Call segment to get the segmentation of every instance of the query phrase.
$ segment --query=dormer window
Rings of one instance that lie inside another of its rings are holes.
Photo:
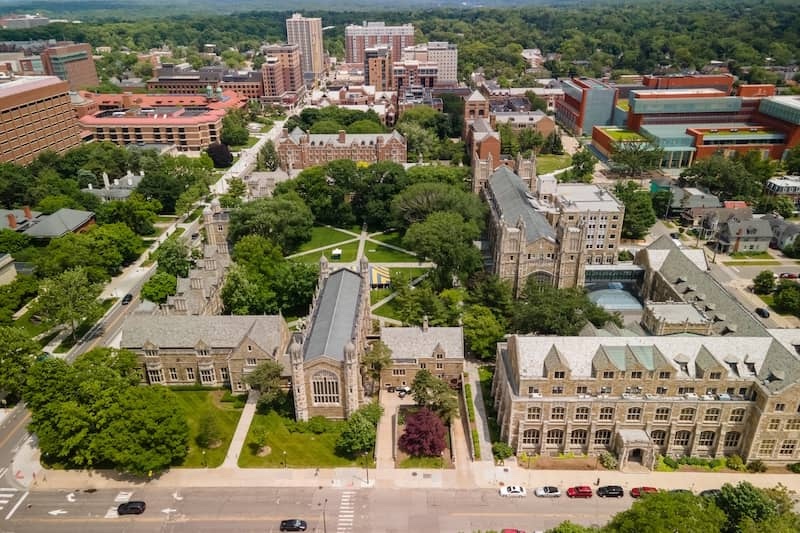
[[[198,348],[197,351],[197,355],[201,357],[208,357],[210,354],[209,350],[206,348]]]
[[[750,374],[756,375],[757,373],[755,363],[745,363],[747,369]]]
[[[157,357],[158,355],[158,349],[146,349],[145,352],[145,356],[150,357]]]
[[[682,362],[677,364],[679,364],[680,371],[686,374],[690,374],[689,373],[688,363],[684,363]]]
[[[563,371],[555,371],[554,374],[554,378],[557,379],[564,379],[565,377],[565,372]]]
[[[440,353],[437,353],[436,355],[436,359],[442,359],[444,358],[444,354]]]

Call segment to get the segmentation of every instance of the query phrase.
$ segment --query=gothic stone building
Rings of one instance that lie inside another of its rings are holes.
[[[385,134],[347,134],[343,130],[335,134],[309,134],[296,127],[290,134],[285,128],[277,141],[277,152],[281,168],[291,173],[291,170],[301,170],[310,166],[323,165],[333,160],[344,159],[372,164],[377,162],[390,161],[401,164],[406,162],[406,139],[396,131]]]
[[[142,382],[148,384],[225,386],[236,392],[245,391],[247,387],[243,380],[244,376],[255,369],[258,364],[267,360],[279,360],[286,350],[290,339],[289,329],[281,316],[171,316],[134,314],[125,321],[122,331],[120,347],[134,352],[138,357]]]
[[[502,279],[509,281],[516,295],[520,293],[531,275],[540,283],[561,287],[583,286],[586,264],[616,264],[625,207],[608,192],[594,185],[580,184],[558,184],[552,175],[543,175],[524,180],[505,166],[500,166],[486,181],[482,193],[490,208],[489,243],[492,255],[492,271]]]
[[[590,325],[575,337],[512,336],[498,345],[497,368],[491,390],[503,439],[518,452],[554,455],[568,452],[598,454],[609,449],[617,455],[621,466],[633,460],[652,467],[656,455],[718,457],[738,454],[746,461],[758,459],[775,466],[800,461],[800,329],[768,330],[708,274],[706,262],[692,251],[680,249],[667,238],[661,238],[636,256],[636,262],[646,269],[641,295],[648,300],[692,305],[700,315],[714,323],[710,335],[680,334],[653,337],[614,328],[599,330]]]
[[[363,387],[360,368],[361,360],[366,347],[366,336],[371,327],[369,301],[369,265],[365,257],[359,264],[359,272],[344,268],[332,271],[324,255],[320,262],[320,277],[316,295],[313,300],[306,328],[294,338],[289,348],[293,393],[297,420],[306,420],[317,415],[335,419],[346,419],[362,405]]]

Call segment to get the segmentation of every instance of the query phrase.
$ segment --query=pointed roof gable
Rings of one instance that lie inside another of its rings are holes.
[[[525,223],[526,241],[530,243],[535,242],[543,238],[555,242],[556,238],[555,232],[543,215],[534,209],[529,200],[529,192],[522,179],[505,166],[501,166],[488,178],[488,186],[495,201],[495,207],[500,215],[509,224],[516,224],[520,219]]]

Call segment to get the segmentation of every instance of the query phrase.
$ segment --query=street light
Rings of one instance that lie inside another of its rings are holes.
[[[325,498],[323,506],[323,533],[327,533],[326,518],[326,509],[328,500],[329,499]]]
[[[369,485],[369,473],[367,455],[368,451],[364,451],[362,455],[364,459],[365,468],[366,472],[366,481],[368,487]]]
[[[202,459],[203,467],[207,467],[206,456],[206,449],[202,450]]]
[[[287,453],[285,450],[281,453],[283,453],[283,456],[284,468],[287,468]]]

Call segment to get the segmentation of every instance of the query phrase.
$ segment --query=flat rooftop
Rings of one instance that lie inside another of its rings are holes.
[[[561,207],[567,211],[598,211],[613,212],[621,210],[621,203],[609,192],[595,185],[578,183],[559,183],[557,189],[556,196]]]
[[[766,100],[775,102],[794,109],[800,111],[800,96],[794,95],[783,95],[781,96],[773,96],[766,98]]]
[[[633,94],[643,96],[661,96],[665,97],[674,96],[699,95],[706,96],[729,96],[728,94],[718,89],[707,88],[691,89],[687,88],[685,89],[639,89],[630,92]]]
[[[648,303],[646,306],[653,314],[657,318],[673,324],[686,322],[694,324],[704,323],[708,322],[708,318],[702,315],[693,305],[685,303]]]
[[[13,79],[5,81],[0,81],[0,98],[6,97],[19,94],[36,89],[43,88],[58,84],[63,82],[58,77],[52,76],[17,76]]]

